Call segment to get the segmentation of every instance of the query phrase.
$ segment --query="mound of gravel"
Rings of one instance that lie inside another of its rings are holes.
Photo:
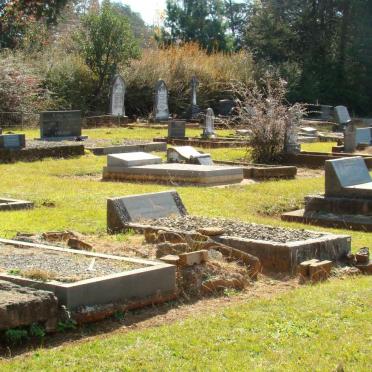
[[[154,220],[146,221],[146,224],[153,226],[162,226],[176,230],[194,232],[198,229],[203,228],[219,228],[224,230],[224,235],[256,240],[271,241],[282,243],[292,242],[302,240],[315,239],[324,236],[324,234],[298,229],[288,229],[282,228],[243,222],[234,220],[219,218],[209,218],[193,216],[177,217],[173,216],[168,218],[162,218]]]

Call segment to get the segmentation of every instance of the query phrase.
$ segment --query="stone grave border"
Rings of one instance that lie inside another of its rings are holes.
[[[31,148],[25,148],[17,150],[15,149],[0,149],[0,163],[10,163],[20,161],[36,161],[41,160],[47,158],[67,158],[72,157],[81,156],[85,154],[85,150],[84,145],[78,144],[74,145],[64,145],[58,146]]]
[[[260,261],[264,269],[269,272],[281,272],[295,275],[299,264],[304,261],[314,257],[323,260],[341,261],[346,259],[347,255],[351,250],[351,237],[347,235],[337,235],[325,232],[316,232],[325,235],[319,238],[293,242],[281,243],[270,241],[256,240],[224,235],[211,238],[218,242],[257,257]],[[142,233],[151,231],[156,232],[160,231],[175,232],[182,235],[187,232],[181,231],[162,226],[153,226],[132,222],[127,222],[122,230],[131,229],[137,232]]]
[[[99,156],[104,155],[123,153],[138,152],[167,152],[167,142],[148,142],[150,143],[139,144],[127,145],[123,145],[103,147],[88,147],[87,150],[91,151],[95,155]]]
[[[0,197],[0,211],[10,211],[26,209],[31,209],[34,207],[34,203],[29,201],[5,198]]]
[[[185,145],[197,147],[208,148],[222,148],[243,147],[247,147],[247,142],[245,141],[237,140],[233,138],[222,137],[211,139],[204,139],[197,137],[187,137],[183,139],[170,138],[164,137],[157,137],[152,140],[155,142],[166,142],[167,144],[181,146]]]
[[[214,164],[219,164],[234,165],[238,166],[243,167],[243,173],[245,179],[268,179],[272,178],[283,179],[292,179],[296,177],[297,171],[297,167],[293,166],[272,165],[260,164],[251,164],[246,162],[232,161],[222,161],[214,160]]]
[[[43,282],[6,274],[0,274],[0,280],[9,281],[18,285],[30,287],[53,292],[58,299],[60,304],[65,306],[70,310],[74,310],[82,306],[88,306],[112,304],[119,302],[129,302],[133,301],[132,308],[136,308],[136,302],[142,308],[144,300],[151,303],[160,303],[176,297],[176,267],[165,263],[147,260],[82,251],[52,246],[17,241],[4,239],[0,239],[0,243],[26,248],[33,248],[63,252],[92,257],[98,257],[107,259],[124,261],[141,264],[147,267],[80,281],[72,283],[48,282]]]

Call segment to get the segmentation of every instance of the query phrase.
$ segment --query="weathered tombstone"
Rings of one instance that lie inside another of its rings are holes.
[[[185,138],[186,132],[186,122],[183,120],[172,120],[168,125],[168,138]]]
[[[0,135],[0,149],[17,149],[24,148],[26,145],[25,135],[23,134],[3,134],[5,135]]]
[[[298,154],[300,151],[300,145],[298,139],[298,129],[300,124],[301,116],[300,114],[296,113],[291,113],[291,117],[288,124],[287,129],[286,127],[285,142],[284,149],[285,153],[290,154]]]
[[[159,80],[156,85],[155,88],[155,93],[154,112],[155,120],[158,121],[165,121],[169,120],[169,116],[168,95],[168,89],[164,81],[163,80]]]
[[[81,121],[81,111],[47,111],[40,113],[40,125],[41,139],[59,139],[57,138],[65,139],[72,138],[81,137],[82,132]]]
[[[339,124],[342,125],[346,125],[350,123],[351,122],[351,118],[349,114],[348,109],[344,106],[336,106],[335,109],[336,118]]]
[[[134,166],[140,166],[154,164],[160,164],[162,161],[160,157],[148,153],[142,152],[131,152],[133,153],[112,154],[108,155],[107,159],[107,163],[108,167],[122,167],[126,168]]]
[[[344,150],[345,152],[349,152],[351,153],[355,151],[357,147],[356,136],[356,128],[354,124],[353,123],[349,123],[346,127],[344,133]]]
[[[174,146],[167,149],[167,161],[170,163],[184,163],[204,165],[214,165],[210,154],[201,153],[191,146]]]
[[[191,80],[191,94],[192,92],[191,99],[191,119],[195,119],[200,111],[199,107],[197,104],[197,91],[199,84],[199,82],[196,77],[197,76],[193,76]]]
[[[113,232],[119,231],[125,228],[126,224],[132,222],[140,222],[145,220],[163,218],[161,217],[182,216],[187,214],[186,208],[185,208],[179,195],[176,191],[169,191],[129,196],[125,197],[113,198],[107,200],[107,223],[108,231]]]
[[[114,116],[121,116],[125,117],[125,100],[126,86],[124,80],[120,75],[116,75],[113,80],[112,83],[111,91],[110,110],[110,114]]]
[[[202,136],[205,138],[208,138],[215,137],[214,121],[215,119],[214,113],[212,108],[208,108],[206,112],[204,123],[203,132]]]
[[[356,131],[356,141],[357,145],[361,144],[368,145],[368,147],[371,143],[371,128],[357,128]]]
[[[234,107],[235,107],[235,103],[234,100],[229,99],[219,100],[219,107],[218,111],[219,115],[224,116],[230,116]]]

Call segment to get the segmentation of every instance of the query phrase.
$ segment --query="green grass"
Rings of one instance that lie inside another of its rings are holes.
[[[317,143],[313,143],[301,144],[301,149],[302,151],[315,152],[320,152],[331,153],[332,151],[332,147],[337,145],[337,143],[335,142],[315,142]]]
[[[201,316],[192,316],[186,320],[182,319],[172,324],[145,330],[114,334],[49,350],[38,350],[25,357],[0,364],[1,371],[98,371],[160,371],[167,370],[226,371],[335,371],[338,366],[342,366],[345,371],[369,371],[371,366],[372,304],[371,277],[335,281],[325,284],[302,288],[280,296],[266,300],[253,300],[223,309],[213,311]]]

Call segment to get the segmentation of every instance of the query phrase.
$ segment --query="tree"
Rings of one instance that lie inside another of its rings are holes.
[[[124,65],[128,63],[131,59],[139,56],[139,50],[132,32],[127,18],[117,13],[109,0],[104,0],[98,13],[94,12],[88,14],[82,17],[82,27],[74,36],[79,51],[88,67],[97,77],[97,86],[94,94],[96,103],[101,102],[104,94],[108,92],[109,83],[116,71],[119,64]]]
[[[225,10],[225,14],[227,18],[228,28],[231,32],[234,42],[234,46],[235,50],[241,49],[242,44],[242,39],[246,26],[246,21],[248,10],[248,6],[247,2],[235,2],[232,0],[225,0],[224,2]]]
[[[0,48],[15,48],[25,33],[28,26],[37,21],[43,21],[47,25],[55,23],[60,12],[68,2],[68,0],[51,0],[47,1],[29,0],[0,0]]]

